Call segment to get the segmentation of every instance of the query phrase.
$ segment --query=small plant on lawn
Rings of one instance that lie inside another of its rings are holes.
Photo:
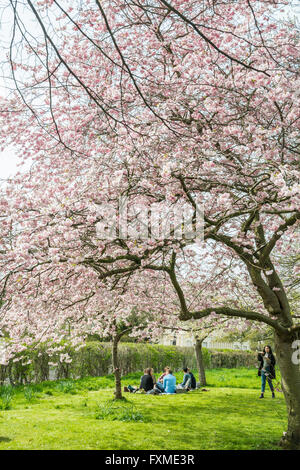
[[[63,381],[59,382],[59,383],[57,387],[60,392],[67,393],[76,394],[75,385],[71,380],[66,380],[68,381]]]
[[[128,402],[124,402],[120,403],[120,402],[109,401],[98,405],[98,410],[96,414],[96,419],[102,420],[113,421],[119,421],[128,422],[132,421],[139,422],[145,422],[146,420],[144,415],[136,409],[136,408],[132,403]]]
[[[14,391],[13,392],[13,387],[9,385],[5,386],[2,386],[0,390],[0,394],[1,400],[0,405],[0,409],[4,410],[8,410],[11,409],[11,403]]]
[[[25,398],[28,402],[32,402],[36,397],[36,393],[34,389],[32,387],[28,386],[26,388],[25,386],[24,393]]]

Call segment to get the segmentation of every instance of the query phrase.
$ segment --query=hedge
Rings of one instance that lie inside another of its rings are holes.
[[[111,343],[101,343],[93,340],[77,351],[70,347],[65,347],[63,352],[67,352],[72,359],[70,363],[61,363],[59,359],[60,351],[54,356],[49,357],[45,348],[41,347],[37,350],[27,351],[21,355],[21,361],[15,362],[11,360],[7,366],[0,365],[0,385],[8,381],[13,385],[24,384],[56,379],[79,378],[90,376],[102,376],[112,373],[111,356]],[[166,346],[154,344],[138,343],[119,343],[119,353],[120,367],[123,375],[134,372],[141,371],[147,367],[152,367],[156,373],[162,371],[165,366],[169,365],[175,371],[181,370],[185,366],[198,369],[193,347]],[[206,368],[218,368],[255,367],[256,361],[255,355],[248,351],[234,351],[230,350],[214,351],[203,348],[204,363]],[[57,363],[55,367],[50,363]]]
[[[209,362],[207,368],[233,368],[246,367],[251,368],[257,366],[257,354],[249,351],[231,350],[210,350],[209,353]]]

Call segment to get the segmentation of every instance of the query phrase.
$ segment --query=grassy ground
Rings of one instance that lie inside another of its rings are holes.
[[[151,396],[125,393],[127,400],[121,403],[112,401],[113,377],[87,378],[76,381],[58,382],[46,382],[30,388],[22,387],[15,389],[10,403],[10,390],[4,390],[4,397],[0,402],[0,406],[9,408],[0,410],[0,449],[114,449],[131,450],[136,449],[153,450],[240,449],[276,449],[279,440],[286,426],[286,412],[282,393],[277,393],[276,398],[272,400],[268,389],[264,400],[258,400],[260,382],[254,370],[240,369],[219,369],[206,372],[208,380],[207,392],[199,391],[178,395]],[[123,385],[137,383],[141,374],[132,374],[124,378]],[[182,380],[182,374],[178,374],[178,378]]]

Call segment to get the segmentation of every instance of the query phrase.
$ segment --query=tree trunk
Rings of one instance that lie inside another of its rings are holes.
[[[112,352],[113,371],[115,378],[115,389],[114,396],[115,394],[115,399],[122,399],[121,379],[121,375],[119,366],[118,349],[118,344],[120,338],[118,334],[117,336],[113,337]]]
[[[205,370],[202,352],[202,344],[203,340],[197,339],[196,338],[195,347],[195,351],[198,369],[200,386],[205,386],[207,385],[206,378]]]
[[[293,340],[299,339],[295,336],[289,335],[284,337],[275,332],[275,344],[276,356],[280,370],[282,379],[281,380],[282,388],[285,398],[287,407],[288,419],[288,427],[287,431],[283,436],[281,440],[281,445],[286,448],[291,449],[296,449],[300,450],[300,365],[293,362],[300,362],[291,357],[296,350],[292,347]]]

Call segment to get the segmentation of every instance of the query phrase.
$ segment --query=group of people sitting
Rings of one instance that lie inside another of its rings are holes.
[[[166,366],[162,375],[161,375],[157,381],[152,368],[148,368],[144,370],[144,374],[141,378],[139,387],[134,387],[130,385],[128,387],[124,387],[124,391],[134,393],[138,392],[150,394],[173,394],[179,391],[177,390],[183,391],[196,390],[196,380],[193,374],[188,367],[183,368],[184,375],[182,383],[176,385],[176,378],[173,373],[170,367]]]

